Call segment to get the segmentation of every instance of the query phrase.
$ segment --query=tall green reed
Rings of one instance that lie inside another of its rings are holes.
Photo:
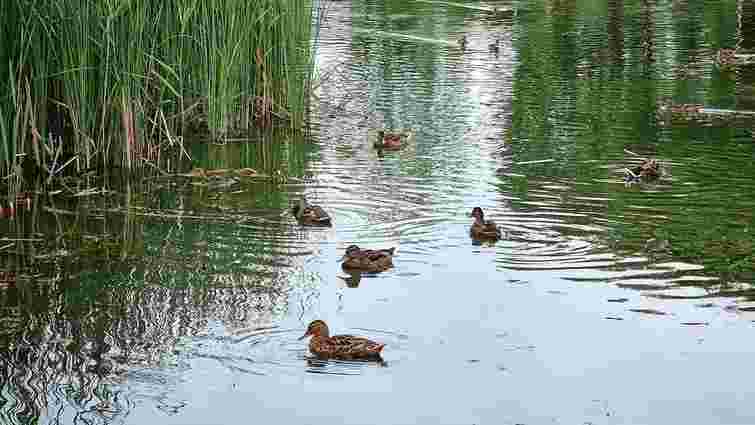
[[[144,161],[157,161],[152,152],[181,140],[180,135],[197,119],[203,121],[212,137],[223,138],[232,130],[249,130],[254,123],[250,120],[255,95],[271,99],[278,113],[292,118],[291,127],[301,126],[306,112],[307,87],[312,76],[312,21],[317,12],[317,0],[220,0],[209,2],[194,0],[168,0],[161,2],[142,0],[11,0],[0,17],[2,45],[12,47],[0,50],[0,158],[8,173],[17,152],[26,150],[30,140],[48,147],[34,152],[34,158],[41,167],[53,141],[59,140],[67,158],[74,158],[78,170],[100,165],[119,164],[130,168]],[[59,123],[46,130],[53,114]]]

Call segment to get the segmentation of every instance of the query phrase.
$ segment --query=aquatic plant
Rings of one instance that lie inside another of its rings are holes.
[[[318,0],[256,0],[222,0],[218,1],[176,0],[153,2],[145,0],[68,0],[27,2],[20,0],[9,0],[1,17],[0,43],[5,47],[0,52],[0,165],[3,175],[12,173],[24,153],[39,169],[51,170],[47,152],[54,141],[63,140],[57,164],[68,162],[78,170],[115,165],[132,168],[144,162],[159,164],[162,152],[172,148],[184,154],[183,135],[200,129],[213,139],[224,139],[234,132],[248,132],[254,127],[255,99],[262,99],[272,120],[291,128],[300,128],[305,121],[308,93],[313,75],[313,55],[323,7]]]

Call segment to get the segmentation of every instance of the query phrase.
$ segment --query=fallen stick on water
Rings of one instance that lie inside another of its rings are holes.
[[[516,162],[513,164],[518,165],[526,165],[533,164],[544,163],[555,162],[555,159],[554,159],[550,158],[552,159],[536,160],[532,161]]]

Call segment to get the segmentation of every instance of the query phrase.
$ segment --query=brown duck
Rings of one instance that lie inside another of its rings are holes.
[[[357,270],[371,272],[379,272],[387,270],[393,266],[392,258],[395,252],[395,248],[376,250],[362,249],[355,245],[350,245],[342,258],[342,268],[349,270]]]
[[[303,339],[310,336],[309,349],[311,353],[321,358],[327,358],[348,360],[359,359],[376,359],[380,357],[380,353],[386,344],[375,342],[365,338],[349,335],[342,335],[330,336],[327,324],[321,320],[314,320],[309,325],[305,334],[298,339]]]
[[[307,203],[306,199],[302,197],[297,204],[292,207],[292,213],[302,225],[323,226],[331,226],[331,217],[325,212],[323,208],[317,205],[311,205]]]
[[[414,130],[406,129],[389,131],[384,129],[377,130],[377,133],[374,142],[374,147],[381,150],[397,150],[410,143],[414,140],[415,134]]]
[[[635,181],[640,179],[653,180],[661,176],[660,165],[656,159],[645,159],[640,165],[630,169],[625,169],[625,177],[627,181]]]
[[[471,214],[475,219],[470,229],[470,234],[474,239],[485,240],[497,240],[501,238],[502,234],[496,223],[490,220],[485,221],[483,210],[479,207],[474,207]]]

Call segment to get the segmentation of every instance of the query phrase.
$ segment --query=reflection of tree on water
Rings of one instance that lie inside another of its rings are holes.
[[[233,329],[270,323],[287,311],[291,275],[302,256],[291,258],[291,251],[306,249],[307,240],[293,220],[264,221],[264,226],[253,221],[239,225],[238,214],[209,214],[202,206],[192,202],[191,185],[182,194],[179,185],[172,185],[173,197],[153,197],[149,187],[134,188],[123,193],[76,198],[56,197],[54,202],[33,201],[32,208],[11,220],[0,221],[0,234],[13,240],[13,248],[0,252],[0,272],[14,278],[0,288],[3,332],[0,341],[0,394],[9,401],[0,407],[0,423],[35,422],[44,417],[57,416],[66,424],[73,417],[87,423],[111,422],[127,414],[130,404],[125,394],[112,391],[113,386],[133,375],[134,368],[170,364],[183,338],[203,334],[212,320]],[[240,204],[234,210],[245,211],[244,217],[271,211],[278,217],[283,196],[252,199],[253,206]],[[217,222],[211,226],[204,222],[205,215]],[[160,215],[152,213],[159,203]],[[155,181],[156,188],[165,183]]]
[[[747,0],[738,0],[738,8],[737,12],[738,18],[737,27],[739,35],[738,40],[738,47],[747,50],[755,50],[755,3]]]
[[[109,391],[109,385],[117,382],[124,372],[135,366],[154,366],[169,359],[181,337],[196,336],[204,332],[209,320],[219,320],[231,327],[240,327],[255,323],[270,323],[278,306],[285,306],[285,293],[278,288],[245,287],[237,279],[238,287],[166,288],[161,287],[131,288],[108,288],[97,292],[86,304],[63,303],[82,287],[76,283],[84,275],[79,275],[68,282],[61,282],[52,294],[47,286],[24,293],[20,298],[48,299],[49,310],[29,313],[16,310],[15,315],[6,318],[2,355],[2,393],[14,401],[5,405],[0,416],[34,419],[58,412],[67,416],[73,411],[78,415],[106,415],[124,411],[129,403],[123,404],[122,395]],[[12,307],[6,304],[5,309],[12,312]]]

